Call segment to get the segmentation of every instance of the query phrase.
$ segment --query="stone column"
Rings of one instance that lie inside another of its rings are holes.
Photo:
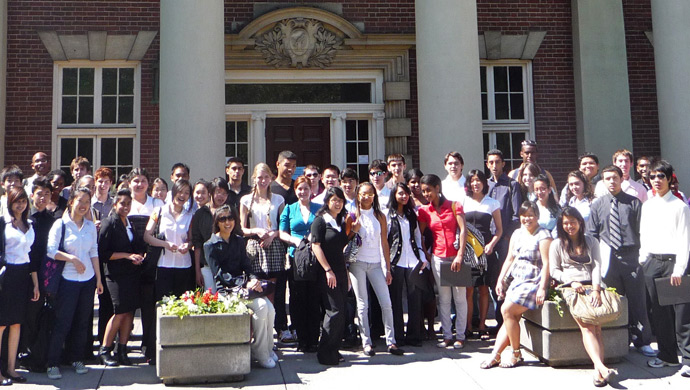
[[[249,167],[245,170],[245,174],[252,171],[254,166],[259,163],[266,161],[266,125],[265,127],[266,119],[266,112],[253,112],[251,118],[252,119],[249,137],[250,147],[249,162],[248,160]]]
[[[189,1],[185,0],[165,0],[160,3],[160,127],[159,156],[161,176],[167,177],[171,166],[178,160],[190,164],[192,178],[205,178],[209,180],[217,176],[222,176],[224,171],[224,121],[224,86],[225,82],[224,61],[224,0]]]
[[[652,0],[653,39],[655,60],[661,155],[674,166],[682,190],[687,193],[690,186],[690,168],[687,163],[688,159],[688,145],[690,145],[690,109],[688,105],[688,99],[690,88],[690,74],[687,69],[690,62],[690,2],[686,0]]]
[[[632,133],[624,20],[621,0],[572,0],[573,46],[578,148],[579,152],[594,152],[606,165],[615,151],[622,148],[632,150]]]
[[[373,154],[374,158],[385,158],[385,129],[384,125],[385,113],[383,112],[375,112],[373,115],[374,123],[372,128]]]
[[[419,127],[420,167],[424,173],[435,173],[445,177],[443,166],[443,157],[448,151],[457,150],[462,154],[466,165],[466,170],[483,167],[483,149],[477,15],[476,0],[415,0]]]
[[[7,61],[7,0],[0,0],[0,162],[3,162],[3,166],[5,166],[5,145],[6,123],[6,97],[7,75],[6,69]]]
[[[341,167],[346,167],[345,142],[345,122],[347,116],[345,112],[333,112],[331,117],[332,121],[331,142],[331,164]]]

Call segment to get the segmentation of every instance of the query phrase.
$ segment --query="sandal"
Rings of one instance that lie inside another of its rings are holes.
[[[489,341],[490,339],[490,334],[488,330],[486,329],[481,329],[483,330],[479,330],[480,338],[481,341]]]
[[[487,360],[480,363],[480,368],[483,369],[489,369],[500,365],[501,361],[501,358],[500,354],[495,354],[497,355],[494,355],[492,360]]]
[[[520,349],[516,350],[513,350],[513,353],[509,362],[500,364],[500,367],[505,368],[513,368],[519,366],[524,360],[522,356],[521,351]]]

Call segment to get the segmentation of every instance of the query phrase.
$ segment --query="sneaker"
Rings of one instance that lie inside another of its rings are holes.
[[[462,340],[456,340],[453,344],[453,348],[456,349],[463,349],[465,345],[464,341]]]
[[[444,340],[438,343],[437,342],[437,347],[440,348],[446,348],[454,344],[452,340]]]
[[[282,343],[291,343],[295,342],[295,339],[293,337],[292,333],[288,330],[284,330],[280,332],[279,341]]]
[[[271,351],[271,355],[270,356],[273,361],[278,362],[279,358],[277,354],[273,351]]]
[[[270,357],[264,361],[259,361],[258,363],[261,367],[269,369],[272,368],[276,367],[276,362]]]
[[[54,367],[49,367],[47,370],[47,375],[49,379],[54,380],[60,379],[62,378],[62,374],[57,366],[52,366]]]
[[[648,357],[657,357],[657,352],[653,349],[652,349],[650,345],[644,345],[636,348],[638,352]]]
[[[87,373],[89,371],[88,370],[82,361],[75,361],[77,362],[73,362],[72,365],[75,370],[76,374],[82,375]]]
[[[648,361],[647,363],[649,367],[655,368],[670,367],[675,367],[680,365],[681,364],[677,362],[673,363],[664,361],[658,358],[656,358],[656,359]]]
[[[684,377],[690,377],[690,366],[688,365],[684,365],[679,372],[680,372],[680,375]]]

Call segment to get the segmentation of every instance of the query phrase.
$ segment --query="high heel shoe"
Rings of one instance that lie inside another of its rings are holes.
[[[602,376],[603,380],[608,383],[612,378],[618,375],[618,371],[615,369],[608,369],[604,376],[603,374]]]
[[[99,356],[101,361],[105,366],[112,367],[119,366],[119,363],[112,355],[113,346],[109,347],[102,346],[99,351]]]

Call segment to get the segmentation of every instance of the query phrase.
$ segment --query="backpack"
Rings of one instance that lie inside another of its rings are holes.
[[[317,279],[318,261],[311,248],[311,243],[306,236],[300,241],[294,253],[295,264],[294,271],[294,277],[295,281],[314,281]]]

